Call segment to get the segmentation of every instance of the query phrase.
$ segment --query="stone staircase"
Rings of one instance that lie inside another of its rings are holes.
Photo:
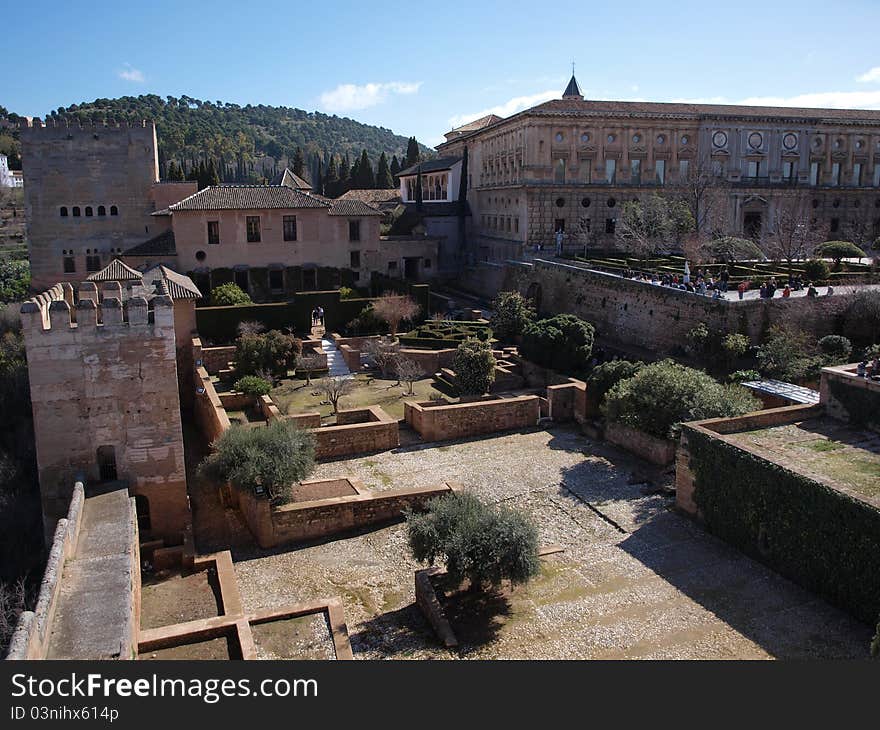
[[[327,356],[328,374],[332,377],[340,377],[351,376],[352,372],[346,364],[342,354],[331,339],[327,338],[323,338],[321,347]]]

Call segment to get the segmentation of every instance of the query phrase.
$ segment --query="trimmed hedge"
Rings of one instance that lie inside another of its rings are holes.
[[[454,348],[469,338],[474,338],[483,342],[494,343],[491,326],[483,322],[463,321],[429,320],[409,332],[399,336],[400,343],[407,346],[424,349],[441,349]]]
[[[880,553],[880,510],[812,479],[767,461],[684,425],[690,451],[690,465],[695,477],[694,499],[710,532],[804,587],[820,594],[831,602],[849,611],[862,621],[873,625],[880,613],[880,575],[877,558]]]

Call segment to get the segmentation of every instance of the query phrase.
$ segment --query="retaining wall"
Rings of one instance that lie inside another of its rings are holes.
[[[500,398],[489,396],[476,401],[456,404],[439,404],[431,401],[425,402],[408,401],[404,403],[406,423],[420,434],[424,441],[437,441],[457,439],[484,434],[535,426],[540,416],[540,398],[534,395],[509,398]]]

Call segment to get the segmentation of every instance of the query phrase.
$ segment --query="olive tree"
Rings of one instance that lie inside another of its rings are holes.
[[[468,580],[472,590],[478,591],[487,586],[499,586],[504,579],[513,584],[522,584],[537,575],[540,569],[537,526],[522,513],[507,508],[488,505],[470,492],[451,494],[428,502],[426,513],[406,515],[409,545],[415,559],[433,565],[438,559],[443,561],[451,578],[457,581]]]

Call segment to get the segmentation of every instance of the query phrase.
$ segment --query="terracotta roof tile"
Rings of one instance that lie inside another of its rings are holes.
[[[314,208],[326,207],[327,203],[316,197],[284,185],[222,185],[208,187],[170,206],[171,211],[211,210],[238,209],[242,210]]]

